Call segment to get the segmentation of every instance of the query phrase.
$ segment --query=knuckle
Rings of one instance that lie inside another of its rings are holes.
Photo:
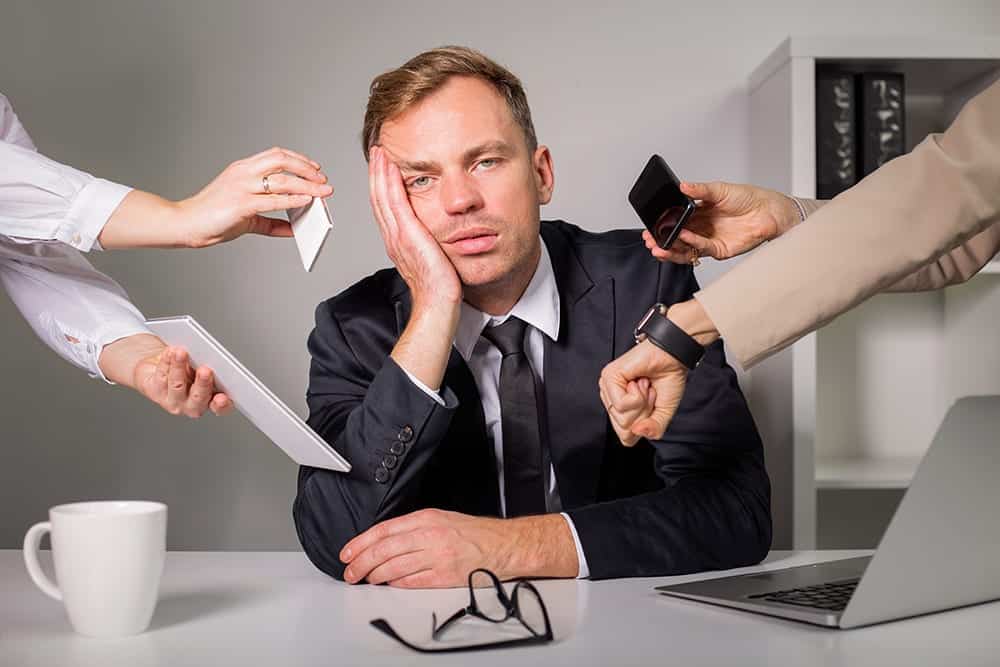
[[[382,540],[388,537],[388,529],[384,523],[375,526],[372,534],[375,540]]]

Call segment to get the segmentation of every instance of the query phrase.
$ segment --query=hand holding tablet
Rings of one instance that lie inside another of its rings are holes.
[[[343,472],[351,470],[350,463],[332,448],[248,370],[191,316],[179,316],[146,321],[150,330],[168,344],[184,347],[188,352],[193,367],[205,365],[213,369],[217,387],[228,395],[237,409],[298,464]]]

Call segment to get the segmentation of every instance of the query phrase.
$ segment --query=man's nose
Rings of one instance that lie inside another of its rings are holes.
[[[470,174],[464,173],[448,175],[443,178],[441,193],[445,212],[450,215],[461,215],[476,211],[483,207],[483,197],[475,180]]]

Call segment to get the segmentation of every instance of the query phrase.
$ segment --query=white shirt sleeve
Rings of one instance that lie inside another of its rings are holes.
[[[578,572],[577,579],[584,579],[589,578],[589,567],[573,521],[567,513],[562,512],[561,515],[566,521],[570,529],[574,542],[578,559]]]
[[[36,151],[33,143],[5,97],[0,93],[0,234],[22,240],[57,240],[85,252],[91,250],[108,219],[118,207],[131,188],[102,179],[47,158]]]
[[[140,311],[129,301],[125,292],[115,281],[95,269],[78,251],[56,242],[18,243],[0,236],[0,282],[36,334],[58,354],[93,376],[107,381],[97,363],[104,346],[124,337],[150,332]]]
[[[439,391],[432,390],[425,384],[407,370],[407,369],[400,367],[414,385],[442,406],[446,406],[446,403]]]

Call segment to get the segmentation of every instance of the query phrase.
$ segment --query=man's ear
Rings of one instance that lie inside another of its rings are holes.
[[[540,205],[548,204],[551,200],[554,189],[554,173],[551,152],[546,146],[542,145],[536,149],[533,156],[532,163],[538,200]]]

